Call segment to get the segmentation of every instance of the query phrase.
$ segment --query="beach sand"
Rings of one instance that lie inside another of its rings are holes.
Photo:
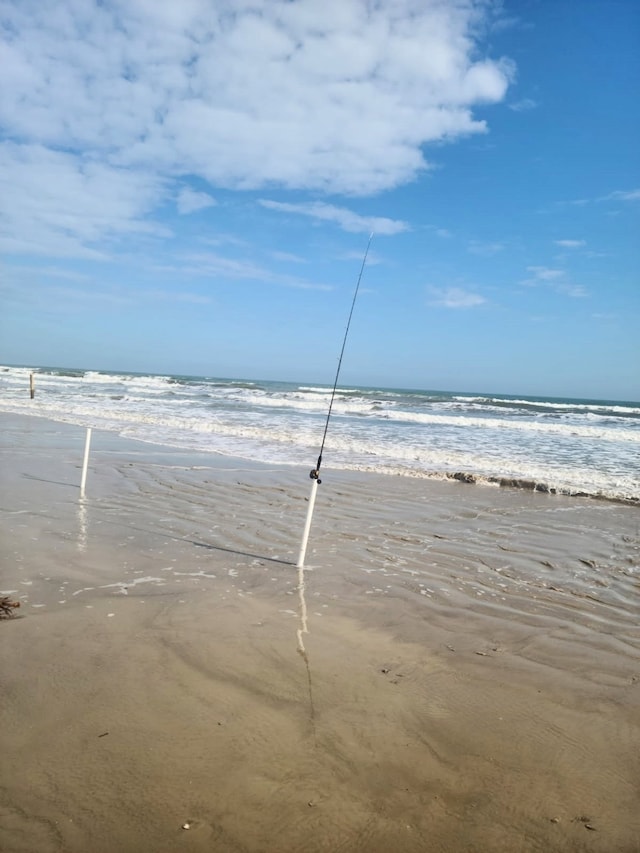
[[[102,853],[386,851],[447,852],[591,851],[625,853],[640,851],[640,510],[619,504],[464,484],[331,471],[327,448],[301,588],[296,564],[310,487],[309,472],[163,448],[94,431],[85,501],[78,499],[85,430],[40,419],[2,415],[0,590],[21,602],[17,617],[0,622],[2,656],[0,848],[4,853]]]

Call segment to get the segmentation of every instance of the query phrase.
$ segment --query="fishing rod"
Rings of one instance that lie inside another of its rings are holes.
[[[311,491],[305,524],[297,565],[298,570],[303,568],[311,525],[318,485],[321,484],[320,473],[322,458],[338,384],[339,377],[347,339],[359,289],[373,235],[371,233],[366,247],[356,285],[344,335],[328,410],[318,458],[315,467],[310,472],[310,477],[312,481]]]

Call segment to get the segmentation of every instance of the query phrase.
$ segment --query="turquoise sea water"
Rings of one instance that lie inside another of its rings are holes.
[[[640,503],[640,403],[405,389],[342,387],[337,390],[323,456],[323,474],[326,479],[331,468],[373,471],[404,476],[455,477],[488,485],[503,484],[569,494],[583,494]],[[221,379],[210,377],[165,376],[9,366],[0,368],[0,411],[40,416],[111,431],[140,440],[261,461],[270,464],[300,466],[303,472],[315,465],[325,425],[332,388],[316,384]],[[36,397],[29,399],[29,374],[35,371]]]

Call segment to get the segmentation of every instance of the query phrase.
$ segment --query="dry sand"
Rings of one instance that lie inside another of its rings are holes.
[[[0,848],[5,853],[90,853],[387,851],[640,852],[640,511],[634,507],[496,488],[332,472],[327,451],[301,590],[295,567],[309,491],[307,473],[135,443],[103,432],[94,433],[86,501],[78,500],[84,431],[76,426],[2,415],[0,590],[22,601],[18,618],[0,623],[2,658]]]

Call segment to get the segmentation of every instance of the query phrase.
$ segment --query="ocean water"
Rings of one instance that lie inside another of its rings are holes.
[[[350,469],[402,476],[461,479],[484,485],[505,485],[553,493],[580,494],[640,504],[640,403],[382,388],[338,387],[323,453],[322,476],[326,479],[332,469]],[[28,367],[0,367],[0,411],[39,416],[113,432],[143,441],[261,461],[266,464],[300,466],[305,475],[316,464],[331,398],[331,387],[322,385],[197,377],[130,374],[34,367],[36,395],[30,400]]]

